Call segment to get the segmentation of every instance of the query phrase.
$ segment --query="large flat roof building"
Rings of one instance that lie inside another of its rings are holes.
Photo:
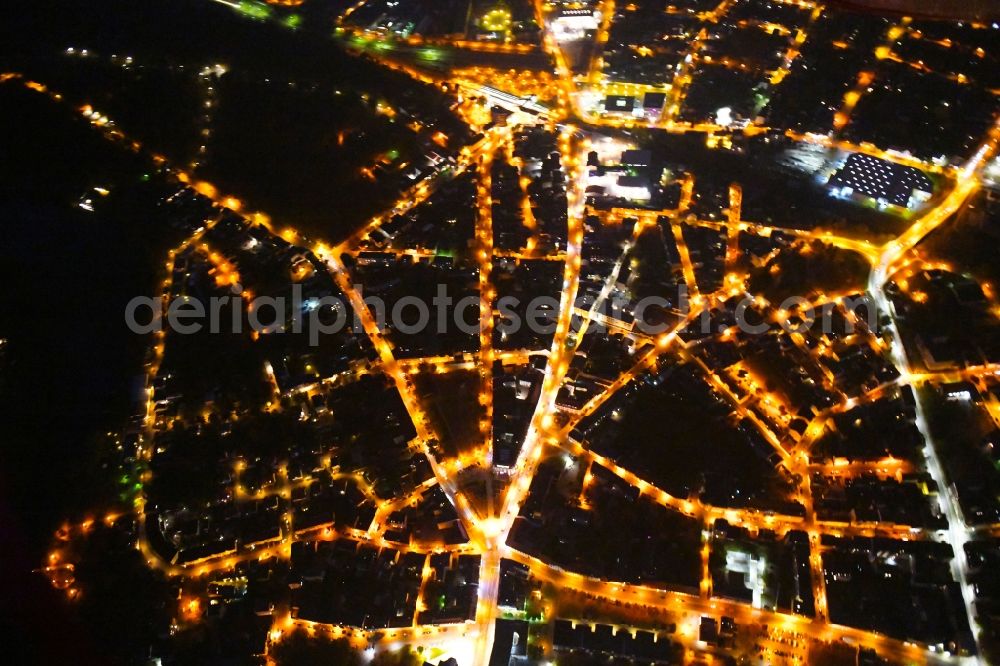
[[[829,178],[829,185],[833,188],[837,188],[842,195],[860,194],[885,203],[903,207],[912,207],[916,202],[928,199],[933,191],[933,184],[925,173],[913,167],[902,165],[861,153],[852,153],[844,165]]]
[[[612,95],[605,98],[604,105],[605,111],[611,113],[617,113],[632,114],[635,107],[636,101],[635,97],[631,96]]]

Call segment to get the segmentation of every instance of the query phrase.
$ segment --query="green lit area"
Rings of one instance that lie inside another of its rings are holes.
[[[444,52],[440,49],[432,48],[425,48],[418,51],[418,57],[423,60],[431,62],[437,62],[444,56]]]
[[[241,0],[238,7],[238,11],[245,15],[256,20],[266,20],[272,18],[272,9],[264,3],[251,0]]]

